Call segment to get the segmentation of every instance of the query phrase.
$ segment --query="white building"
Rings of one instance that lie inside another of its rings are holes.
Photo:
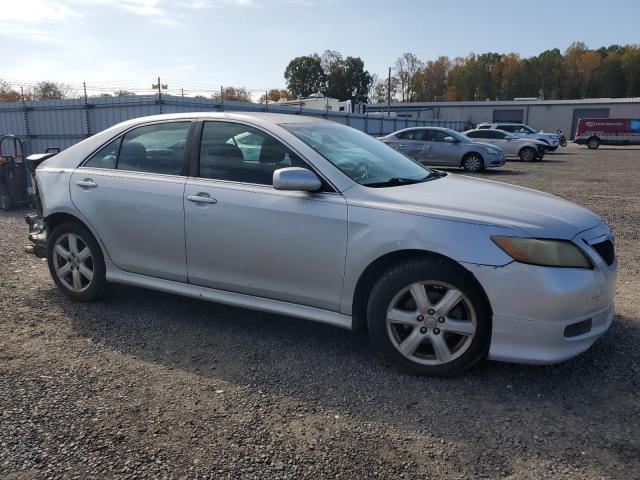
[[[391,103],[390,111],[400,118],[461,122],[465,124],[475,124],[483,122],[503,122],[507,121],[527,124],[537,129],[553,132],[561,128],[569,138],[573,139],[578,118],[640,118],[640,97],[635,98],[606,98],[571,100],[552,100],[518,99],[511,101],[480,101]],[[361,106],[361,113],[387,112],[387,104],[365,104]]]
[[[309,109],[317,110],[321,110],[352,113],[351,100],[344,101],[340,101],[334,98],[326,97],[320,93],[316,93],[307,98],[292,100],[281,100],[277,102],[268,102],[278,106],[292,106]]]

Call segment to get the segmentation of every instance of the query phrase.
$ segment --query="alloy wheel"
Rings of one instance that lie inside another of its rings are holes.
[[[93,258],[90,250],[87,244],[78,235],[71,233],[67,233],[60,236],[56,241],[53,250],[53,264],[56,275],[62,284],[68,289],[73,292],[78,293],[85,291],[91,285],[94,274],[94,267]]]
[[[527,161],[532,161],[535,157],[536,155],[534,150],[530,148],[525,148],[522,153],[522,160]]]
[[[414,283],[401,290],[392,300],[387,311],[386,320],[387,333],[394,347],[405,357],[413,362],[425,365],[440,365],[448,363],[456,359],[469,349],[475,335],[477,327],[476,312],[471,302],[462,292],[451,285],[437,281],[424,281]]]
[[[468,157],[467,158],[464,165],[466,170],[470,171],[471,172],[476,172],[480,170],[481,166],[481,162],[480,158],[474,155]]]

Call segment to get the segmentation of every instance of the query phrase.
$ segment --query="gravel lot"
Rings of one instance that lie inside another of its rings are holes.
[[[537,163],[510,162],[504,170],[486,172],[484,177],[548,191],[593,209],[615,228],[620,267],[614,327],[588,353],[558,366],[538,367],[485,362],[463,376],[442,380],[400,375],[376,356],[366,336],[312,323],[127,287],[113,287],[104,301],[83,305],[73,304],[56,291],[44,262],[21,252],[26,239],[25,210],[0,215],[0,477],[11,479],[85,478],[492,478],[528,479],[549,478],[640,478],[640,149],[605,147],[595,151],[571,145]]]

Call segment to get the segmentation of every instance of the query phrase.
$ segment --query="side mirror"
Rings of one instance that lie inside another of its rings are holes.
[[[276,190],[297,191],[303,191],[312,192],[320,190],[322,185],[321,181],[315,173],[308,169],[297,167],[288,167],[275,170],[273,173],[273,186]]]
[[[458,143],[456,139],[450,136],[448,136],[444,138],[444,142],[449,143],[454,143],[452,144]]]

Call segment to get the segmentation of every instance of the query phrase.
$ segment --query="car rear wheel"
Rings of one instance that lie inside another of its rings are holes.
[[[589,138],[587,142],[587,147],[590,149],[596,149],[599,147],[600,143],[599,139],[596,137],[591,137],[593,138]]]
[[[491,326],[491,315],[488,303],[478,284],[464,269],[452,262],[441,259],[425,259],[400,264],[390,270],[377,282],[372,290],[368,305],[367,318],[369,333],[374,344],[385,358],[398,368],[406,372],[419,375],[448,376],[458,374],[469,368],[486,356],[489,347]]]
[[[476,173],[482,171],[484,168],[484,163],[483,159],[480,155],[475,153],[471,153],[466,156],[465,157],[462,162],[462,168],[466,171],[472,173]]]
[[[535,160],[538,154],[538,153],[535,148],[529,147],[523,147],[519,152],[519,156],[522,161],[529,162]]]
[[[48,241],[47,255],[50,272],[55,283],[63,293],[73,300],[84,302],[93,300],[103,295],[106,291],[107,285],[104,258],[100,246],[87,228],[75,222],[65,222],[56,227],[51,234]]]

